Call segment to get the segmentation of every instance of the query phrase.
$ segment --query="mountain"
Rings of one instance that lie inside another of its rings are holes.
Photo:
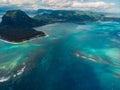
[[[5,15],[2,17],[2,21],[1,24],[3,25],[7,25],[17,27],[34,27],[38,26],[43,25],[43,22],[41,22],[38,20],[31,18],[24,12],[20,10],[10,10],[12,11],[7,11]]]
[[[73,22],[78,23],[87,22],[91,22],[92,20],[92,22],[100,20],[103,15],[103,14],[98,13],[94,12],[88,12],[73,10],[50,10],[40,9],[37,11],[37,15],[33,18],[40,20],[41,21],[48,21],[49,23],[60,22]]]
[[[44,22],[49,21],[46,23],[52,23],[61,22],[65,22],[80,23],[92,22],[101,21],[111,21],[120,22],[120,15],[108,13],[96,12],[87,11],[71,10],[52,10],[42,9],[38,9],[36,12],[37,15],[34,17],[36,19]]]
[[[103,17],[103,21],[113,21],[120,22],[120,15],[116,14],[107,14]]]
[[[34,30],[33,27],[38,26],[43,24],[41,23],[40,22],[40,21],[30,18],[26,13],[20,10],[10,10],[12,11],[8,11],[4,14],[6,15],[3,15],[1,24],[0,25],[0,35],[2,39],[7,40],[13,42],[21,42],[27,40],[28,40],[34,37],[45,36],[45,33],[43,32]]]

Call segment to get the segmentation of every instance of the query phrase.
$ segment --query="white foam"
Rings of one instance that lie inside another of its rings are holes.
[[[78,53],[76,53],[76,56],[79,57],[81,55]]]
[[[76,53],[76,57],[80,57],[84,59],[87,59],[91,61],[96,62],[96,60],[94,58],[85,56],[86,55],[81,55],[78,53]]]
[[[21,75],[24,71],[26,67],[25,66],[20,70],[18,71],[16,75]]]
[[[93,58],[87,58],[90,60],[95,62],[97,61]]]
[[[4,82],[9,80],[11,77],[12,76],[7,76],[9,77],[4,77],[0,78],[0,82]]]

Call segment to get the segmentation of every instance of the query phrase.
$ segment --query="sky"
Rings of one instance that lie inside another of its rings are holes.
[[[62,9],[73,10],[88,10],[92,11],[105,12],[119,12],[120,14],[120,0],[0,0],[0,10],[7,9],[17,9],[30,10],[45,9],[53,9],[62,10],[60,9],[64,10]]]

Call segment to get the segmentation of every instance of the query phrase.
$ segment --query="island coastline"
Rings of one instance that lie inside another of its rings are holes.
[[[2,38],[0,38],[0,41],[2,41],[6,43],[13,44],[21,44],[26,42],[35,40],[41,38],[49,37],[48,33],[47,35],[46,33],[45,36],[33,37],[29,39],[21,41],[22,42],[18,42],[6,40]]]

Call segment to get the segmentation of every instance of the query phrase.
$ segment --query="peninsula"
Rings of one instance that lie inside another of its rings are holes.
[[[31,40],[29,39],[39,37],[45,36],[45,33],[41,31],[37,31],[34,29],[32,28],[38,26],[39,26],[41,22],[37,20],[31,18],[24,12],[20,10],[10,10],[12,11],[7,11],[5,15],[3,15],[2,20],[2,22],[0,24],[0,35],[1,39],[6,40],[10,42],[15,42],[17,43],[22,42],[27,40]]]
[[[34,29],[32,28],[49,24],[58,23],[64,23],[68,22],[73,23],[84,24],[88,22],[106,21],[113,21],[118,22],[120,21],[120,17],[114,17],[117,15],[112,15],[103,13],[93,12],[85,11],[87,12],[82,11],[70,10],[52,10],[40,9],[38,10],[37,10],[34,17],[30,17],[24,12],[20,10],[12,10],[8,11],[4,14],[2,18],[2,22],[0,24],[0,35],[1,39],[6,40],[10,42],[21,42],[32,39],[33,38],[45,36],[45,33],[41,31],[37,31]]]

